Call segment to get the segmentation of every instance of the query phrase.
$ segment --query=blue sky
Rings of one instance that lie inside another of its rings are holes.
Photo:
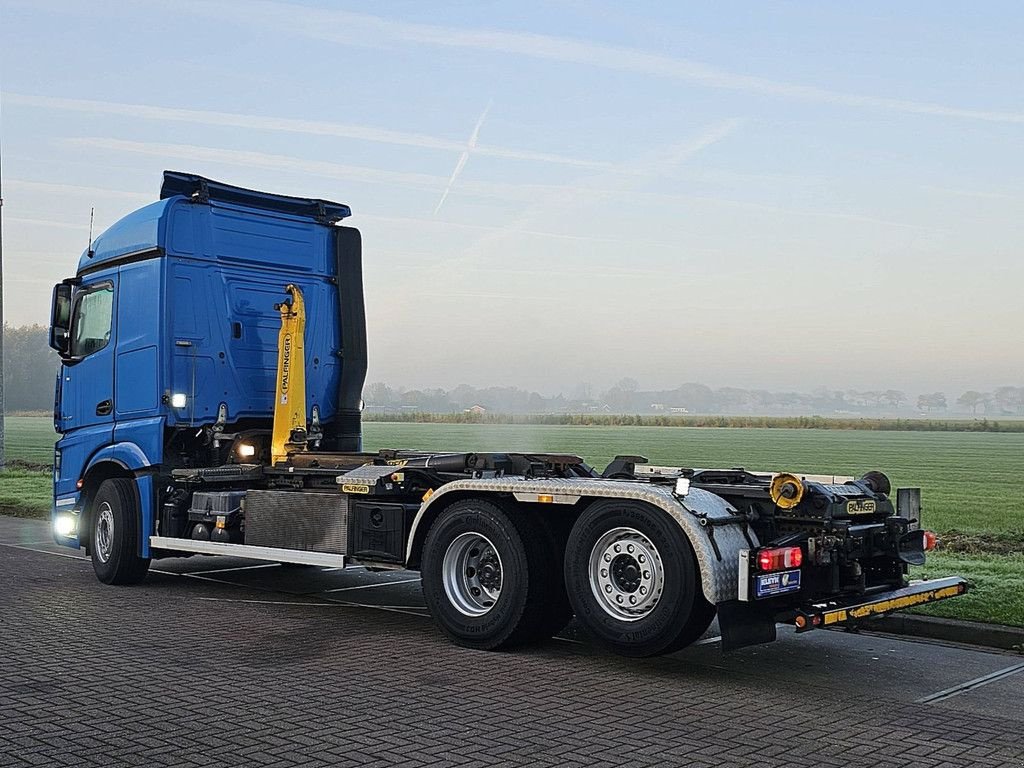
[[[260,189],[346,201],[364,234],[372,378],[410,386],[507,383],[553,392],[585,380],[600,388],[628,374],[651,388],[689,382],[782,389],[894,387],[915,391],[1024,384],[1024,230],[1024,7],[1010,3],[841,4],[837,3],[303,3],[178,0],[174,3],[0,2],[6,312],[9,322],[45,322],[49,288],[71,270],[88,237],[89,208],[95,206],[97,231],[156,196],[163,168],[187,170]]]

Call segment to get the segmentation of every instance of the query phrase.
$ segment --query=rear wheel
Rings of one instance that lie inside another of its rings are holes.
[[[454,503],[441,513],[428,532],[424,545],[421,574],[425,601],[434,619],[449,638],[459,645],[486,650],[512,647],[549,637],[569,619],[557,610],[557,597],[563,588],[550,548],[531,514],[508,514],[503,506],[484,499],[466,499]]]
[[[126,478],[112,478],[101,483],[92,501],[90,552],[92,563],[97,577],[102,583],[120,585],[139,583],[146,577],[151,560],[138,556],[139,540],[140,504],[134,481]]]
[[[653,656],[678,650],[701,636],[714,617],[714,608],[702,596],[696,559],[690,543],[679,525],[662,511],[642,502],[609,499],[595,502],[580,516],[569,535],[565,556],[565,577],[569,598],[579,620],[594,639],[614,652],[628,656]]]

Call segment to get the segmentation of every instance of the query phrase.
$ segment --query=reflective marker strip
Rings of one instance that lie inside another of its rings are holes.
[[[823,617],[823,624],[827,626],[831,624],[843,622],[847,620],[847,611],[844,609],[825,613]]]
[[[823,614],[823,622],[825,626],[844,622],[850,619],[860,619],[946,598],[958,596],[964,592],[963,587],[958,585],[936,589],[914,595],[909,595],[851,608],[832,611]]]

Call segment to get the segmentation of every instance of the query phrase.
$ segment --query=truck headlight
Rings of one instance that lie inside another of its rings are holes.
[[[69,537],[75,535],[77,528],[77,519],[74,515],[68,514],[60,514],[55,517],[53,524],[54,531],[58,536],[65,537]]]

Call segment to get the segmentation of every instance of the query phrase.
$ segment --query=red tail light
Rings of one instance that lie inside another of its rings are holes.
[[[931,551],[935,549],[938,541],[937,536],[934,532],[925,530],[923,533],[923,547],[924,551]]]
[[[760,571],[767,572],[786,569],[797,568],[801,567],[803,555],[801,547],[787,547],[761,550],[758,554],[757,562]]]

